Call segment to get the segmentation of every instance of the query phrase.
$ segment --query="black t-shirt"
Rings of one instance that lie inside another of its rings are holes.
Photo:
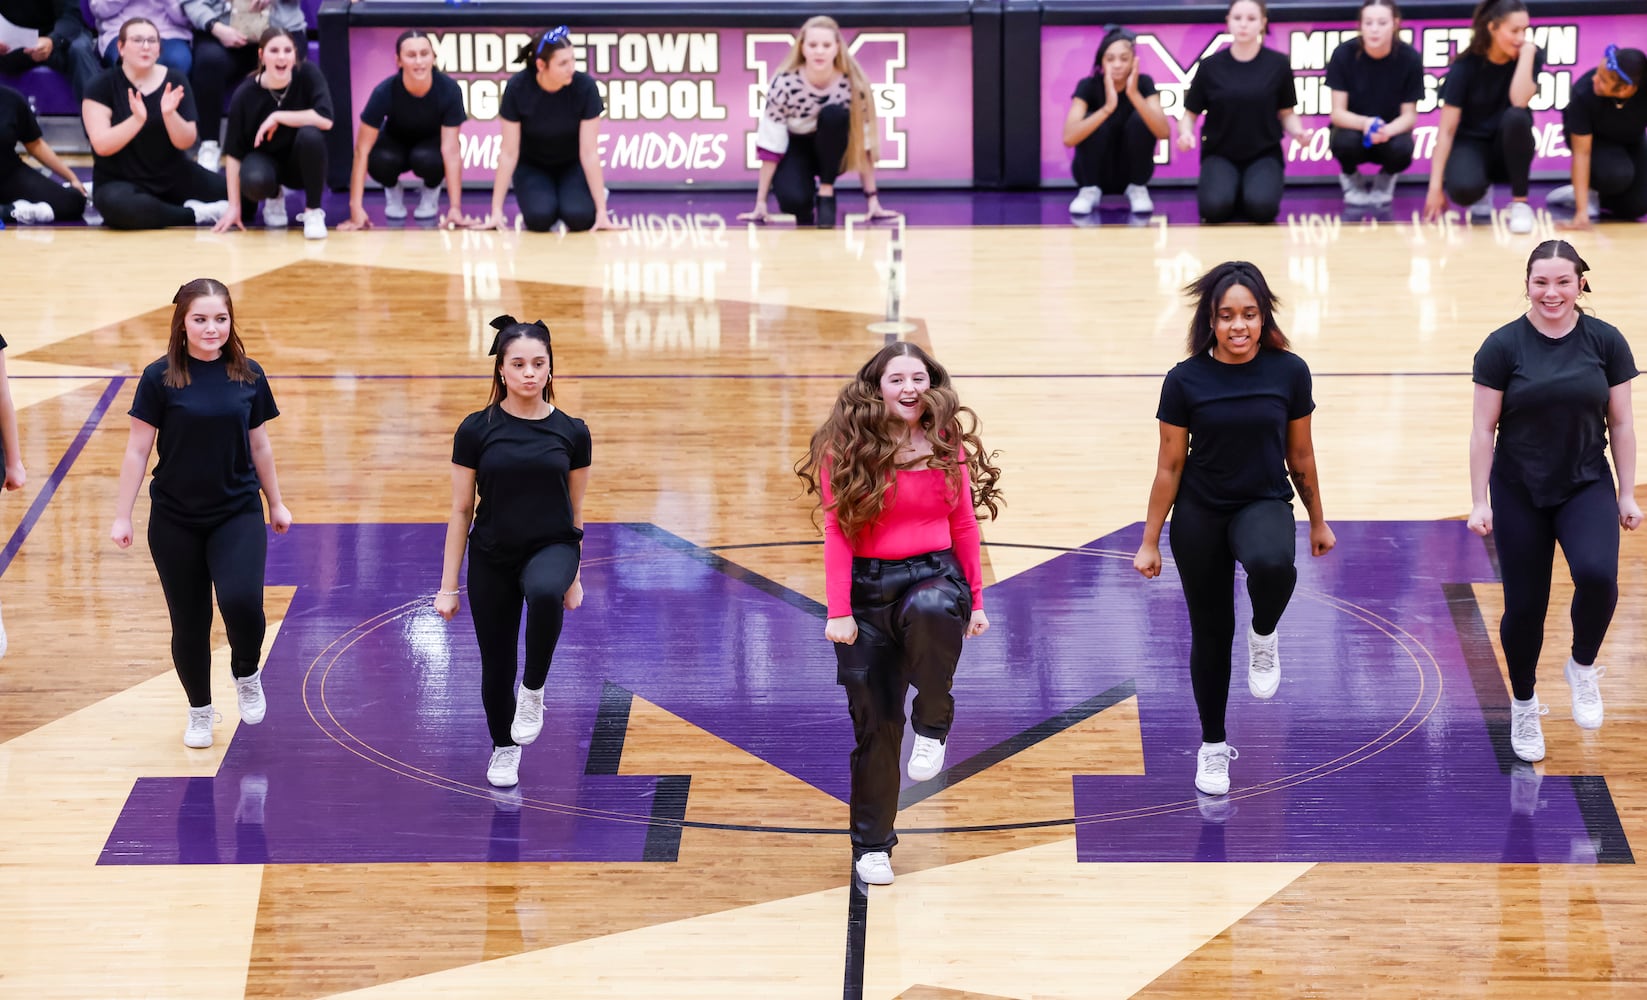
[[[248,79],[237,90],[229,105],[227,126],[222,153],[240,160],[255,149],[283,159],[290,151],[296,139],[296,129],[280,125],[261,145],[254,145],[258,130],[268,117],[277,111],[313,111],[325,118],[335,121],[332,99],[324,76],[314,63],[306,60],[294,65],[290,84],[281,92],[265,88],[260,82],[261,74]]]
[[[1095,112],[1105,104],[1105,98],[1103,77],[1101,68],[1097,74],[1080,80],[1072,96],[1085,102],[1088,114]],[[1136,111],[1123,86],[1117,89],[1117,105],[1115,111],[1099,128],[1103,129],[1111,126],[1124,127]],[[1157,93],[1157,88],[1150,76],[1140,73],[1138,79],[1138,89],[1141,96],[1147,98]]]
[[[1588,484],[1611,476],[1605,455],[1609,388],[1629,381],[1638,374],[1629,345],[1616,327],[1583,313],[1573,331],[1556,340],[1542,335],[1524,315],[1490,334],[1474,357],[1473,382],[1503,392],[1492,474],[1523,485],[1537,506],[1558,505]]]
[[[604,106],[594,79],[583,71],[575,72],[570,84],[550,94],[539,86],[534,69],[530,65],[508,80],[500,106],[500,118],[521,124],[520,161],[544,168],[558,167],[578,160],[580,126],[583,121],[601,117]]]
[[[1491,63],[1486,57],[1467,53],[1459,55],[1449,69],[1441,89],[1441,97],[1444,104],[1461,108],[1461,116],[1457,134],[1466,138],[1489,139],[1496,135],[1503,112],[1511,106],[1510,87],[1519,58],[1500,64]],[[1544,52],[1539,48],[1534,55],[1533,73],[1535,81],[1544,64]]]
[[[575,527],[568,479],[570,471],[591,466],[591,438],[585,422],[556,409],[545,419],[529,420],[510,415],[499,406],[492,406],[467,416],[454,435],[452,463],[475,470],[479,501],[470,537],[471,544],[492,558],[522,559],[550,544],[582,540],[582,530]]]
[[[1163,381],[1157,419],[1189,430],[1189,452],[1177,498],[1216,511],[1236,510],[1258,500],[1292,500],[1286,465],[1288,423],[1314,412],[1311,375],[1306,363],[1293,352],[1260,347],[1256,358],[1241,364],[1224,364],[1207,353],[1196,354],[1175,366]]]
[[[409,146],[432,138],[439,139],[441,127],[459,127],[466,120],[461,89],[452,77],[434,70],[429,91],[420,98],[409,93],[399,72],[379,83],[373,90],[360,116],[363,124],[387,133],[400,142]]]
[[[181,389],[168,388],[163,380],[169,363],[164,357],[147,366],[139,381],[129,415],[157,427],[158,458],[149,490],[153,505],[176,519],[195,524],[211,524],[258,506],[259,480],[252,458],[249,431],[279,415],[267,378],[258,363],[247,360],[256,379],[250,384],[230,380],[224,358],[213,361],[187,360],[191,384]]]
[[[1401,103],[1418,103],[1424,96],[1424,74],[1419,53],[1410,45],[1397,39],[1393,43],[1391,52],[1383,58],[1374,59],[1364,54],[1360,38],[1352,38],[1340,44],[1332,55],[1327,68],[1326,84],[1330,89],[1348,94],[1348,111],[1359,115],[1382,118],[1386,122],[1392,121],[1401,114]]]
[[[14,150],[18,143],[29,144],[43,137],[38,121],[25,96],[15,89],[0,85],[0,176],[5,176],[23,163]]]
[[[1598,139],[1632,146],[1642,141],[1647,132],[1647,87],[1638,86],[1635,93],[1623,102],[1597,95],[1594,90],[1594,69],[1579,78],[1572,87],[1569,102],[1563,112],[1564,131],[1569,135],[1592,135]]]
[[[193,122],[198,119],[193,91],[185,76],[173,68],[165,67],[164,82],[142,98],[147,110],[147,119],[136,136],[112,156],[94,156],[93,179],[96,184],[124,180],[148,189],[159,190],[168,188],[189,158],[173,144],[166,130],[160,105],[166,86],[183,87],[183,96],[177,112],[183,120]],[[103,73],[87,86],[83,99],[101,104],[111,109],[110,125],[117,126],[132,116],[127,93],[135,90],[119,65]]]
[[[1262,156],[1283,157],[1280,142],[1284,132],[1277,112],[1295,107],[1297,100],[1292,69],[1288,57],[1270,48],[1262,48],[1252,60],[1240,63],[1227,48],[1201,60],[1185,97],[1185,107],[1193,113],[1207,112],[1202,133],[1202,156],[1215,155],[1243,164]]]

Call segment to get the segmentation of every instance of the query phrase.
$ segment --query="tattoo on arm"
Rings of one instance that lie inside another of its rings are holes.
[[[1309,484],[1306,474],[1302,471],[1296,470],[1291,472],[1291,477],[1299,497],[1308,509],[1315,501],[1315,489]]]

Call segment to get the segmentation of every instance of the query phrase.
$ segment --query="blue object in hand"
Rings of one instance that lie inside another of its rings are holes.
[[[1380,117],[1373,117],[1370,124],[1363,134],[1363,146],[1369,148],[1373,143],[1373,134],[1386,123]]]

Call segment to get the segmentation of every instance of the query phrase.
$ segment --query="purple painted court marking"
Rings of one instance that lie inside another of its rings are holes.
[[[266,666],[267,721],[236,733],[216,779],[141,778],[106,844],[101,863],[306,862],[671,859],[690,790],[690,775],[618,775],[631,692],[844,802],[851,733],[816,603],[648,525],[594,524],[586,541],[585,606],[571,615],[549,679],[545,732],[523,755],[519,796],[494,797],[482,777],[490,747],[478,701],[478,658],[466,611],[448,626],[429,610],[444,525],[303,525],[270,546],[269,584],[298,587]],[[1327,560],[1301,560],[1299,592],[1281,626],[1285,681],[1274,701],[1253,702],[1237,676],[1230,710],[1236,791],[1203,809],[1191,786],[1198,735],[1187,683],[1184,600],[1172,577],[1145,583],[1130,568],[1138,526],[1061,555],[989,589],[992,633],[968,645],[956,681],[957,723],[948,745],[952,781],[1015,752],[1104,693],[1136,691],[1146,774],[1073,777],[1070,811],[1023,817],[1023,825],[1075,826],[1080,860],[1547,861],[1629,860],[1611,801],[1600,779],[1545,776],[1528,805],[1526,775],[1504,764],[1499,715],[1463,651],[1480,629],[1461,634],[1447,587],[1494,579],[1484,548],[1461,522],[1338,523],[1340,546]],[[784,814],[751,814],[731,829],[807,829]]]
[[[44,486],[0,553],[0,577],[7,570],[26,540],[33,527],[45,511],[65,477],[126,381],[126,376],[114,377],[47,479]]]

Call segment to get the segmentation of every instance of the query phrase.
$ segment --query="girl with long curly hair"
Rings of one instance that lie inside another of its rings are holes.
[[[980,636],[990,625],[983,609],[978,510],[999,511],[999,472],[978,436],[976,415],[959,401],[946,370],[916,345],[899,341],[880,350],[843,389],[796,469],[810,493],[819,494],[824,517],[827,620],[825,635],[836,647],[839,683],[845,687],[856,741],[851,757],[850,828],[857,875],[867,884],[888,885],[894,880],[890,860],[900,785],[898,773],[908,687],[916,687],[913,715],[914,744],[907,773],[920,782],[941,772],[955,705],[950,690],[964,637]]]
[[[1235,634],[1234,583],[1237,562],[1245,569],[1253,614],[1248,634],[1250,694],[1262,700],[1276,695],[1280,682],[1277,627],[1296,585],[1296,525],[1292,501],[1295,494],[1307,511],[1312,556],[1324,556],[1337,542],[1323,515],[1310,426],[1314,406],[1310,368],[1291,349],[1274,316],[1278,302],[1258,268],[1245,261],[1219,263],[1186,289],[1194,308],[1188,339],[1189,356],[1166,375],[1160,394],[1158,467],[1149,496],[1144,533],[1133,567],[1148,580],[1161,574],[1160,534],[1171,510],[1171,549],[1185,597],[1191,632],[1190,675],[1202,733],[1194,785],[1203,795],[1220,796],[1229,792],[1229,762],[1239,755],[1226,741],[1225,723]]]
[[[795,216],[798,224],[832,228],[837,214],[835,183],[841,172],[856,172],[860,175],[870,220],[897,215],[880,207],[874,172],[879,153],[874,98],[867,76],[848,50],[836,21],[819,15],[805,22],[793,48],[770,82],[756,134],[757,155],[761,161],[755,210],[738,216],[743,221],[765,221],[768,191],[775,192],[781,212]]]

